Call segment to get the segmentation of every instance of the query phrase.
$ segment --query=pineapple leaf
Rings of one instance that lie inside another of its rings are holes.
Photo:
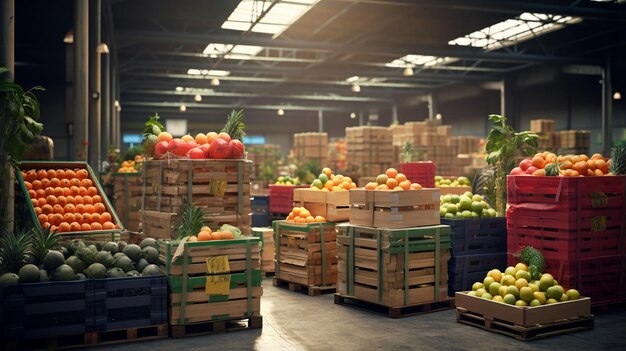
[[[31,253],[31,232],[23,231],[24,230],[18,232],[12,231],[6,231],[0,234],[0,275],[8,272],[17,273],[25,263],[26,254]]]
[[[234,109],[228,116],[227,121],[224,127],[221,131],[227,133],[232,139],[236,139],[242,141],[243,136],[246,135],[244,129],[247,127],[243,121],[244,116],[243,114],[243,110],[235,111]]]
[[[192,204],[188,204],[185,208],[183,212],[182,218],[182,222],[177,231],[177,238],[181,239],[185,237],[198,234],[204,225],[203,218],[204,213],[203,213],[202,209]]]
[[[615,175],[626,175],[626,149],[622,145],[618,145],[611,150],[611,163],[609,171]]]
[[[61,238],[56,231],[51,231],[49,226],[45,228],[40,228],[34,229],[32,237],[32,254],[36,257],[39,262],[41,262],[49,250],[57,250],[61,248]]]

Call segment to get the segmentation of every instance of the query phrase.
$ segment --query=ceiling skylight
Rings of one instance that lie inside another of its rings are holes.
[[[188,69],[187,74],[190,75],[195,75],[216,76],[221,76],[221,77],[230,75],[230,71],[222,70],[209,70],[203,69],[205,70],[195,69]]]
[[[202,53],[213,58],[223,55],[227,59],[239,59],[244,60],[249,59],[253,56],[257,55],[263,48],[259,46],[241,45],[237,45],[217,43],[209,43]]]
[[[197,94],[209,94],[214,92],[214,90],[209,88],[203,88],[187,87],[183,87],[179,86],[174,89],[178,92],[181,92]]]
[[[239,4],[220,28],[241,31],[248,31],[271,34],[275,36],[279,35],[315,5],[320,0],[285,0],[273,6],[261,19],[255,26],[251,25],[268,9],[272,2],[271,1],[247,0],[242,0]]]
[[[540,35],[563,28],[566,25],[577,23],[583,20],[579,17],[557,15],[526,12],[514,19],[508,19],[464,36],[455,39],[448,42],[449,45],[453,45],[479,47],[488,50],[493,50],[513,45]]]
[[[400,68],[420,66],[424,66],[426,67],[441,64],[447,63],[453,60],[451,57],[442,57],[421,55],[417,55],[409,54],[385,64],[386,67]]]

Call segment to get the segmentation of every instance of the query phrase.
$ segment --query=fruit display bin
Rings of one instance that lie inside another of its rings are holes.
[[[290,212],[293,208],[294,196],[294,189],[303,188],[308,188],[308,185],[275,185],[271,184],[273,185],[269,185],[269,211],[273,213],[277,213],[286,214]]]
[[[275,275],[277,279],[306,286],[327,286],[334,285],[337,280],[337,249],[335,223],[328,222],[320,223],[295,224],[284,221],[274,221],[273,225],[275,236],[275,256],[276,262]]]
[[[312,216],[324,216],[328,221],[337,222],[346,221],[350,219],[350,210],[349,191],[334,191],[330,192],[307,189],[295,189],[293,206],[303,207],[309,210]]]
[[[436,174],[436,168],[434,162],[412,162],[408,163],[400,163],[400,172],[406,175],[407,179],[413,183],[414,182],[418,183],[425,188],[434,188],[435,186],[434,178]]]
[[[157,241],[161,258],[160,265],[167,275],[170,290],[169,303],[169,325],[187,325],[218,320],[242,319],[260,315],[260,301],[263,291],[261,286],[262,276],[260,269],[260,239],[253,237],[232,240],[218,240],[195,242],[187,242],[181,245],[178,241]]]
[[[111,214],[111,220],[113,224],[117,226],[117,229],[78,231],[64,232],[60,233],[64,241],[84,237],[90,240],[107,241],[119,240],[121,234],[124,230],[124,225],[120,220],[114,208],[105,193],[96,175],[90,166],[84,162],[74,162],[64,161],[60,162],[42,161],[22,161],[20,165],[20,170],[16,171],[16,178],[22,191],[23,195],[26,199],[30,199],[26,185],[21,173],[21,171],[48,169],[83,169],[88,171],[88,179],[92,180],[93,186],[97,189],[97,193],[101,198],[107,212]],[[41,228],[41,224],[37,218],[34,206],[27,200],[27,206],[33,221],[33,225],[37,228]]]
[[[443,225],[402,229],[379,229],[350,225],[338,225],[337,247],[338,257],[338,294],[369,302],[391,307],[404,306],[437,301],[447,298],[448,288],[447,284],[448,278],[447,272],[450,243],[450,227]]]
[[[139,231],[140,219],[141,202],[143,194],[143,188],[141,183],[142,177],[140,173],[113,173],[113,204],[115,209],[116,209],[121,221],[126,229],[132,231]]]
[[[168,308],[167,304],[168,292],[167,277],[163,275],[152,276],[130,277],[87,280],[89,294],[88,302],[90,313],[93,317],[95,331],[108,331],[156,325],[167,323],[168,317]]]
[[[181,214],[187,204],[192,203],[203,210],[205,223],[213,227],[229,224],[238,227],[244,234],[249,235],[251,226],[250,183],[252,168],[252,161],[237,159],[218,160],[216,159],[204,160],[172,159],[170,160],[149,160],[143,163],[143,191],[142,206],[144,213],[142,224],[148,222],[144,215],[151,211],[172,214],[171,218],[174,227],[179,226],[181,218],[176,214]]]
[[[449,219],[441,218],[441,224],[447,225],[451,226],[452,256],[476,255],[492,253],[502,253],[506,254],[507,246],[507,233],[506,220],[503,216],[493,218],[457,219]]]
[[[506,268],[507,258],[506,252],[494,253],[472,255],[456,256],[453,254],[448,262],[448,280],[449,296],[454,296],[454,292],[467,290],[471,289],[473,282],[482,281],[488,271],[494,268],[499,268],[502,272]]]
[[[358,189],[349,190],[350,220],[351,225],[367,226],[379,228],[407,228],[440,224],[439,201],[440,193],[439,189],[431,188],[432,189],[393,191],[382,191]]]
[[[5,286],[0,288],[0,335],[3,340],[20,340],[44,338],[85,333],[93,331],[94,325],[94,316],[90,313],[89,300],[90,291],[86,280],[80,281],[54,282],[43,282]]]

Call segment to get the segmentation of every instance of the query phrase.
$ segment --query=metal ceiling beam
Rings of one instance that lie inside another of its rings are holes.
[[[192,103],[184,103],[188,110],[184,113],[188,113],[192,109],[231,109],[244,108],[247,110],[278,110],[278,109],[299,111],[352,111],[349,107],[312,106],[300,105],[263,105],[247,104],[243,106],[236,104],[214,104]],[[181,102],[160,102],[138,101],[122,101],[121,103],[124,108],[131,107],[158,107],[179,109]]]
[[[368,45],[345,45],[341,43],[333,43],[299,40],[273,39],[267,36],[251,36],[241,39],[236,35],[213,34],[209,35],[193,33],[128,30],[117,30],[118,38],[128,40],[135,40],[143,42],[156,42],[196,44],[221,43],[227,44],[237,42],[242,45],[249,45],[275,48],[316,50],[356,54],[360,54],[382,56],[401,57],[408,54],[417,54],[444,57],[452,57],[499,62],[568,63],[593,63],[594,60],[579,58],[550,56],[493,51],[487,52],[478,48],[452,46],[443,48],[437,48],[411,45],[404,47],[379,47]]]
[[[567,4],[557,4],[546,1],[510,0],[505,1],[499,0],[392,0],[333,0],[340,2],[362,3],[384,5],[406,6],[417,7],[429,7],[476,11],[483,11],[503,13],[520,14],[524,12],[532,12],[565,15],[581,17],[587,19],[604,21],[608,20],[622,22],[626,21],[626,9],[623,5],[608,3],[600,3],[594,4],[586,1],[583,7],[580,3],[574,6]]]
[[[279,94],[269,95],[261,93],[222,92],[214,92],[208,93],[165,90],[131,89],[129,89],[123,92],[127,95],[139,94],[144,95],[159,95],[182,96],[190,96],[198,94],[204,98],[221,97],[248,98],[252,98],[296,100],[332,101],[344,102],[393,102],[393,100],[388,98],[363,97],[359,96],[321,95],[293,95]]]
[[[225,58],[225,60],[235,61],[239,62],[243,61],[258,62],[274,62],[297,63],[312,63],[321,62],[321,59],[315,59],[280,56],[266,56],[259,55],[255,56],[251,56],[245,59],[237,58]],[[208,55],[203,53],[191,52],[156,51],[150,50],[141,50],[134,48],[132,49],[124,50],[125,53],[140,54],[145,54],[151,56],[164,56],[185,57],[203,59],[204,61],[213,59]]]

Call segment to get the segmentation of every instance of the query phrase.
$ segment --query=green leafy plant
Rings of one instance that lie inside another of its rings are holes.
[[[321,168],[316,160],[311,159],[304,162],[299,165],[294,173],[296,177],[297,177],[304,183],[309,184],[313,182],[321,172]]]
[[[154,155],[154,151],[157,141],[158,136],[161,132],[165,131],[165,127],[159,121],[160,118],[157,112],[153,116],[149,116],[144,128],[143,133],[143,138],[142,143],[144,147],[142,150],[147,155],[151,157]]]
[[[402,152],[401,154],[402,162],[407,163],[411,162],[413,159],[413,147],[411,142],[407,140],[407,141],[404,142]]]
[[[487,153],[486,162],[490,165],[495,166],[495,208],[498,216],[504,216],[506,207],[506,176],[514,167],[514,157],[520,153],[525,156],[529,156],[535,153],[538,143],[538,135],[529,131],[517,132],[510,126],[506,124],[506,117],[492,114],[488,119],[494,124],[488,136],[485,148]]]

